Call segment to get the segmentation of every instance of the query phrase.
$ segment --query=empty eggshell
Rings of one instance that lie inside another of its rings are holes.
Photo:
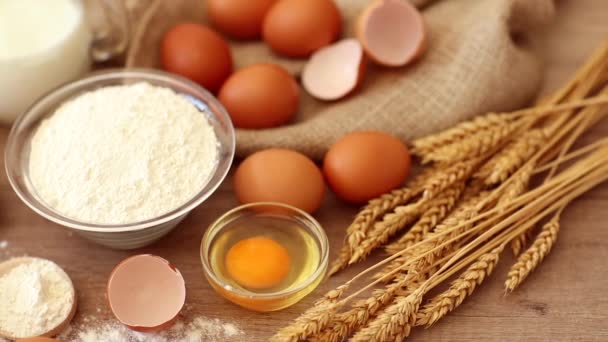
[[[362,47],[358,40],[350,38],[342,40],[329,46],[320,49],[313,54],[303,70],[302,75],[302,83],[307,92],[314,97],[321,100],[335,100],[344,97],[356,89],[361,83],[364,77],[365,71],[365,59]]]
[[[426,42],[426,32],[422,16],[418,10],[407,1],[399,0],[375,0],[360,15],[357,25],[357,35],[365,51],[370,58],[377,63],[385,66],[396,67],[406,65],[424,53]]]
[[[185,302],[186,293],[185,282],[180,272],[166,260],[158,256],[147,254],[142,254],[130,257],[124,260],[115,267],[111,274],[107,284],[107,298],[113,314],[121,323],[134,330],[142,332],[148,332],[160,330],[168,327],[175,321]]]

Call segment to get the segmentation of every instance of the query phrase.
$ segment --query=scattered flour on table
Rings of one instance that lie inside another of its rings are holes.
[[[169,329],[154,333],[142,333],[131,330],[115,321],[99,321],[93,318],[85,318],[82,326],[76,328],[73,326],[60,335],[59,339],[64,342],[96,342],[100,341],[123,342],[191,342],[240,341],[243,333],[235,324],[224,322],[218,319],[210,319],[202,316],[198,316],[190,321],[186,322],[180,319],[169,328]]]
[[[191,199],[203,188],[216,166],[218,155],[218,142],[213,128],[203,113],[184,97],[167,88],[154,86],[144,82],[130,85],[109,86],[82,94],[64,103],[48,118],[41,123],[32,138],[29,164],[30,178],[37,193],[48,205],[66,216],[86,222],[105,224],[123,224],[146,220],[176,209]]]
[[[70,280],[63,270],[53,262],[42,259],[35,259],[30,262],[16,266],[0,277],[0,330],[4,331],[15,337],[22,337],[37,336],[45,333],[61,324],[69,315],[75,298],[75,294]]]

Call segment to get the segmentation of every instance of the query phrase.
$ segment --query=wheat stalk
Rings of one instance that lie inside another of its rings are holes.
[[[562,162],[566,154],[580,135],[590,127],[602,117],[602,114],[599,107],[592,107],[582,110],[588,112],[586,116],[580,120],[578,125],[563,144],[555,164],[551,169],[545,180],[546,181],[554,175],[557,169],[557,165]],[[556,222],[551,222],[543,227],[537,239],[546,239],[550,237],[551,241],[545,241],[544,247],[549,247],[544,252],[548,254],[552,245],[557,239],[557,235],[559,231],[559,217],[563,208],[556,215]],[[525,279],[531,270],[524,274],[517,276],[513,271],[519,267],[519,271],[526,272],[521,267],[519,258],[517,263],[513,265],[507,279],[505,286],[512,291]],[[514,255],[518,256],[525,245],[529,234],[529,230],[515,238],[511,243],[511,247]],[[545,257],[541,255],[533,269]],[[608,91],[608,87],[606,87],[599,93],[604,93]],[[574,96],[580,95],[575,92]],[[589,89],[592,87],[587,87],[584,89]],[[546,227],[550,231],[545,231]],[[540,236],[545,232],[545,236]],[[535,246],[533,244],[531,249]]]
[[[299,318],[283,336],[285,341],[308,339],[319,341],[339,341],[354,333],[353,341],[374,341],[399,340],[407,336],[414,324],[431,324],[458,306],[488,275],[498,260],[485,259],[499,246],[501,251],[511,241],[514,249],[516,243],[539,222],[564,207],[572,200],[608,178],[608,145],[602,144],[587,149],[588,155],[558,173],[556,168],[567,159],[581,156],[582,152],[567,154],[572,142],[602,117],[598,105],[606,103],[608,92],[608,41],[569,83],[546,101],[546,105],[504,114],[493,114],[464,123],[452,129],[414,143],[416,153],[424,158],[441,160],[440,168],[419,184],[420,193],[389,209],[380,207],[376,212],[370,212],[359,228],[352,230],[353,241],[363,245],[366,254],[379,246],[371,240],[378,237],[381,242],[409,224],[414,208],[419,211],[414,216],[421,216],[415,226],[429,220],[425,229],[414,230],[406,241],[421,241],[404,244],[405,248],[392,250],[393,255],[359,273],[343,286],[349,285],[380,267],[385,267],[371,282],[340,301],[327,298]],[[528,250],[519,256],[518,263],[528,255],[529,259],[516,274],[518,280],[508,279],[505,287],[513,289],[540,263],[555,241],[560,221],[555,218],[546,225]],[[446,219],[432,218],[442,212],[434,208],[447,191],[459,183],[469,184],[460,198]],[[423,296],[431,289],[469,267],[453,284],[452,288],[419,310]],[[386,280],[392,282],[344,312],[337,311],[347,303]],[[528,189],[531,176],[549,167],[550,171],[544,183]],[[410,287],[405,279],[420,276],[425,280]],[[539,145],[537,134],[530,131],[542,131],[545,141]],[[346,255],[350,262],[354,247]],[[474,203],[466,209],[463,204],[470,201]],[[494,127],[500,120],[502,128]],[[586,107],[579,111],[573,110],[582,106]],[[599,92],[602,96],[590,97]]]
[[[403,296],[408,295],[418,288],[423,280],[438,270],[438,267],[451,258],[455,251],[451,251],[440,259],[435,260],[433,264],[427,264],[425,259],[420,259],[417,263],[410,265],[407,269],[400,269],[398,274],[394,275],[392,279],[392,283],[388,284],[383,288],[374,290],[371,296],[355,303],[350,310],[336,314],[329,327],[310,340],[319,342],[334,341],[341,341],[357,329],[364,326],[374,315],[397,296]]]
[[[408,336],[415,323],[416,315],[426,290],[424,287],[420,287],[410,294],[406,296],[398,296],[395,300],[393,304],[388,307],[375,318],[369,322],[367,326],[358,331],[351,340],[351,342],[376,341],[399,341]]]
[[[489,128],[489,129],[478,132],[466,138],[462,139],[459,143],[446,145],[423,155],[422,163],[427,163],[431,161],[442,163],[451,163],[464,160],[482,156],[499,146],[509,139],[518,129],[522,128],[527,120],[518,120]]]
[[[422,214],[429,204],[437,194],[467,179],[475,170],[479,166],[483,159],[478,158],[461,162],[430,175],[423,187],[424,191],[423,196],[418,202],[403,206],[397,207],[394,214],[390,213],[385,215],[382,221],[378,222],[374,227],[358,245],[354,246],[348,264],[352,264],[362,260],[375,249],[384,243],[397,232],[408,224],[413,222]]]
[[[329,271],[329,275],[333,275],[348,265],[354,251],[358,248],[370,229],[378,219],[401,205],[407,204],[411,199],[419,195],[423,190],[423,185],[432,175],[440,170],[440,168],[431,168],[424,171],[413,180],[409,186],[404,188],[395,190],[378,198],[371,200],[362,210],[347,229],[345,241],[339,252],[338,258],[332,264]]]
[[[504,189],[503,195],[498,202],[498,206],[508,203],[522,194],[528,189],[528,185],[532,176],[535,164],[533,163],[528,163],[522,168],[520,172],[513,176],[513,179],[509,186]],[[528,231],[522,233],[511,241],[510,246],[514,256],[519,255],[520,251],[526,244],[527,238],[530,232]]]
[[[434,151],[439,148],[453,144],[472,135],[489,129],[495,127],[499,127],[509,123],[503,116],[495,113],[491,113],[486,115],[477,117],[470,121],[467,121],[457,125],[454,127],[439,133],[415,140],[413,143],[413,153],[420,156],[426,155]]]
[[[423,198],[427,199],[431,199],[436,197],[438,193],[444,191],[458,182],[466,181],[480,165],[484,160],[483,156],[465,161],[458,162],[431,176],[424,186]]]
[[[422,214],[424,206],[424,201],[419,202],[395,208],[395,212],[385,215],[382,221],[376,223],[373,228],[366,237],[359,245],[355,247],[348,264],[350,264],[357,262],[364,259],[368,255],[375,249],[385,243],[392,236],[409,224],[413,222]]]
[[[526,246],[531,236],[531,231],[527,231],[521,234],[511,241],[510,246],[513,256],[517,257]]]
[[[505,284],[505,288],[510,291],[512,291],[521,284],[549,253],[557,238],[560,227],[559,218],[557,214],[552,220],[543,226],[541,231],[530,247],[522,254],[518,257],[517,261],[509,270]]]
[[[409,232],[404,235],[405,241],[402,248],[394,251],[393,255],[402,250],[406,249],[419,243],[426,239],[427,243],[419,244],[419,247],[406,254],[400,256],[387,265],[379,272],[372,277],[375,279],[385,279],[386,282],[392,279],[386,275],[401,267],[413,254],[420,254],[427,251],[448,240],[451,236],[445,233],[449,227],[453,227],[454,222],[459,222],[459,216],[467,209],[472,207],[472,199],[461,203],[458,207],[452,210],[464,186],[463,182],[443,193],[445,196],[437,199],[438,201],[443,197],[443,205],[434,207],[438,210],[430,210],[424,215],[438,212],[445,217],[440,218],[434,215],[427,220],[423,217],[419,221]],[[429,237],[432,229],[437,229],[444,234],[439,237],[438,234]],[[449,232],[452,237],[458,235],[459,231],[454,230]],[[420,235],[417,231],[422,231]],[[448,226],[443,228],[441,225]],[[412,236],[411,240],[408,236]]]
[[[601,115],[600,111],[598,107],[589,107],[582,110],[588,114],[583,117],[579,117],[574,122],[570,123],[574,127],[574,130],[562,145],[556,162],[557,164],[552,167],[546,179],[550,179],[567,152],[581,134],[596,122]],[[527,231],[514,238],[511,242],[511,248],[514,255],[517,256],[521,253],[521,251],[525,246],[531,232]],[[552,127],[546,129],[552,133],[548,134],[544,134],[544,136],[551,135],[557,131],[561,127],[561,123],[568,119],[567,118],[572,114],[568,112],[563,114],[553,122]],[[587,86],[574,92],[570,97],[578,98],[586,94],[593,87]],[[608,87],[605,87],[601,92],[602,94],[608,91]],[[529,168],[524,167],[526,173],[530,172]],[[517,188],[516,192],[524,192]],[[508,192],[506,192],[508,197]]]
[[[578,149],[570,153],[564,155],[561,159],[549,162],[539,167],[534,170],[533,174],[538,174],[546,171],[555,167],[559,166],[565,162],[570,161],[574,159],[585,155],[595,150],[600,147],[607,146],[608,144],[608,138],[603,138],[592,143]]]
[[[469,199],[461,203],[456,209],[434,228],[434,231],[426,234],[424,239],[409,247],[416,247],[408,253],[400,256],[384,267],[384,269],[377,273],[373,278],[388,281],[392,278],[389,276],[397,270],[402,268],[413,255],[423,255],[424,259],[420,260],[412,269],[415,272],[420,272],[426,266],[436,263],[437,258],[449,254],[454,249],[459,247],[466,239],[468,234],[467,230],[471,228],[474,224],[470,223],[463,226],[462,222],[467,220],[474,216],[478,211],[478,203],[487,195],[484,193]]]
[[[491,185],[497,184],[503,182],[514,172],[518,169],[537,152],[545,141],[546,137],[543,129],[534,129],[529,131],[506,147],[492,158],[489,162],[484,165],[476,176],[483,178],[486,184]]]
[[[442,278],[451,275],[446,270],[458,260],[492,236],[503,229],[511,226],[520,220],[527,221],[529,215],[538,212],[540,206],[549,205],[547,209],[536,216],[544,217],[547,211],[554,210],[560,205],[564,205],[581,194],[608,178],[608,159],[606,151],[602,150],[563,172],[559,176],[544,184],[534,192],[547,193],[539,197],[533,194],[522,196],[515,201],[526,199],[532,202],[497,224],[493,224],[491,228],[460,250],[430,278],[422,285],[421,289],[432,288],[432,281],[437,281],[436,275],[440,274]],[[370,335],[370,324],[380,325],[384,322],[381,328],[377,328],[378,338],[389,337],[395,333],[399,336],[404,336],[408,334],[413,318],[404,323],[403,317],[416,314],[414,310],[407,310],[408,302],[404,303],[405,298],[399,298],[372,322],[367,326],[365,334],[361,329],[357,335],[361,334],[360,339]],[[387,312],[389,317],[398,314],[401,319],[397,318],[402,324],[400,329],[395,328],[395,321],[390,320],[386,324]],[[358,291],[340,302],[338,304],[353,298],[374,285],[375,282]],[[319,315],[324,314],[321,310],[316,310]],[[346,284],[352,283],[359,275]],[[407,296],[408,300],[412,301],[412,296]],[[316,321],[308,316],[308,321]],[[414,294],[418,292],[421,297],[420,288]],[[421,256],[413,259],[421,260]],[[332,310],[330,317],[336,312]],[[502,212],[502,207],[496,210]],[[600,156],[604,159],[596,160]],[[415,305],[416,311],[419,306]],[[301,328],[297,331],[306,330]],[[311,336],[301,337],[306,338]]]
[[[325,328],[335,313],[343,303],[338,301],[342,296],[344,292],[350,284],[348,283],[326,293],[324,297],[319,300],[309,309],[303,313],[290,324],[277,332],[274,336],[270,338],[270,342],[295,342],[306,339],[317,334]]]
[[[488,253],[484,254],[455,280],[451,284],[449,289],[433,298],[423,307],[417,315],[416,321],[416,325],[425,325],[430,326],[462,304],[465,299],[472,294],[476,287],[482,283],[492,272],[498,262],[500,254],[505,246],[501,245]]]
[[[405,188],[393,191],[369,202],[360,213],[356,216],[354,220],[348,228],[344,244],[341,249],[338,257],[333,263],[330,269],[330,275],[335,273],[348,265],[348,261],[352,254],[352,250],[364,239],[369,228],[377,219],[398,205],[405,203],[415,196],[415,191],[409,188]]]
[[[481,155],[485,144],[494,145],[506,138],[514,131],[541,119],[546,115],[567,110],[572,110],[582,107],[608,103],[608,97],[602,96],[596,98],[584,99],[567,103],[530,108],[509,113],[490,113],[462,123],[448,130],[429,136],[417,139],[413,143],[413,153],[421,158],[424,164],[433,161],[455,161],[472,157],[476,154]]]
[[[459,199],[465,187],[465,183],[461,182],[454,185],[442,193],[436,198],[432,200],[428,208],[412,228],[396,241],[386,246],[385,249],[389,254],[393,254],[410,246],[422,240],[425,235],[429,233],[432,229],[448,215],[454,207]]]
[[[383,289],[375,290],[371,296],[354,304],[352,308],[348,311],[337,314],[332,322],[330,327],[311,340],[311,342],[317,341],[320,342],[338,342],[349,336],[353,331],[365,325],[373,315],[394,299],[396,295],[403,295],[418,287],[419,283],[417,277],[410,274],[400,274],[393,283],[389,284]]]

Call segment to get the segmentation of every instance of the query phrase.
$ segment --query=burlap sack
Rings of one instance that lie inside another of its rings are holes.
[[[531,99],[540,84],[541,67],[527,43],[526,34],[535,27],[546,22],[554,15],[553,0],[439,0],[424,8],[423,12],[430,37],[428,51],[424,57],[414,65],[396,69],[369,66],[362,88],[353,96],[331,103],[316,101],[302,91],[300,111],[294,123],[283,127],[261,130],[237,130],[237,154],[242,156],[267,147],[285,147],[297,150],[319,160],[331,144],[346,133],[358,130],[380,130],[396,135],[405,141],[443,129],[479,113],[510,110],[521,106]],[[190,20],[205,21],[204,0],[175,0],[169,1],[125,0],[130,8],[135,28],[135,44],[132,45],[128,62],[131,66],[158,67],[158,46],[163,33],[177,22]],[[285,59],[272,54],[262,42],[231,42],[236,67],[264,61],[280,63],[297,76],[306,61]],[[344,36],[351,36],[356,17],[369,0],[336,0],[342,11],[345,23]],[[149,6],[158,6],[153,11]]]

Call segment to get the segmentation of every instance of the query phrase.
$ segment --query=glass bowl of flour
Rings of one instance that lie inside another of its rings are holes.
[[[228,114],[216,98],[198,85],[181,77],[156,70],[138,69],[121,69],[101,72],[62,86],[41,98],[19,117],[12,127],[5,151],[5,165],[10,184],[23,202],[44,218],[74,230],[85,237],[98,243],[115,249],[131,249],[148,245],[168,233],[191,211],[207,199],[219,186],[229,171],[235,152],[235,133]]]

